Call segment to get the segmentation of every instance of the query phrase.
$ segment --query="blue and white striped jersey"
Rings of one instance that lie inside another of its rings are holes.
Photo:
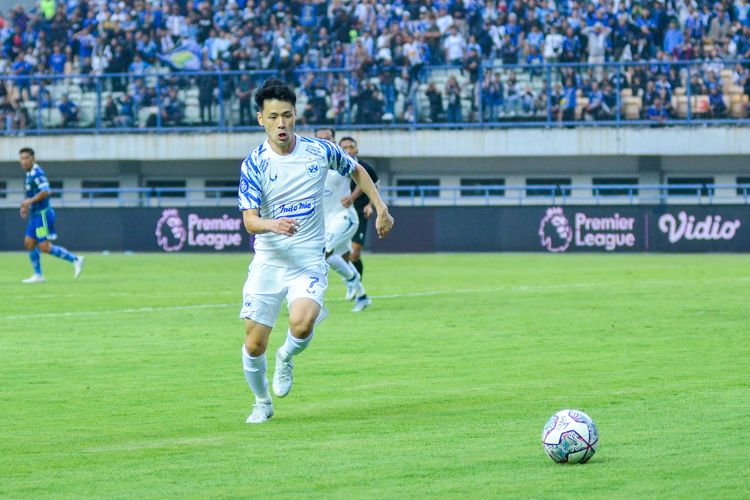
[[[350,177],[357,163],[336,144],[320,139],[296,136],[296,146],[290,155],[282,156],[273,152],[267,140],[252,152],[242,163],[238,198],[240,210],[257,209],[262,218],[288,218],[297,220],[300,225],[298,232],[292,237],[270,233],[256,235],[254,244],[255,260],[272,265],[283,266],[305,266],[319,262],[323,259],[325,244],[325,230],[323,206],[324,187],[328,170],[336,170],[340,175]]]
[[[50,191],[50,185],[43,170],[36,162],[31,169],[26,173],[25,182],[25,194],[26,198],[32,198],[42,191]],[[50,197],[48,196],[40,201],[31,205],[29,214],[34,215],[50,207]]]

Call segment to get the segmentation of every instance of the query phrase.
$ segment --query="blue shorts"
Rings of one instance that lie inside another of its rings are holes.
[[[31,215],[25,232],[25,236],[34,239],[38,242],[42,242],[47,240],[54,241],[57,237],[54,225],[55,221],[55,211],[51,208],[47,208],[33,215]]]

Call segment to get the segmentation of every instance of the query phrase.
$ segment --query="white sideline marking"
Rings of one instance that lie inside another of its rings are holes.
[[[42,318],[54,318],[84,316],[94,316],[123,313],[143,313],[165,311],[218,308],[238,305],[233,303],[231,304],[204,304],[180,306],[150,307],[116,309],[92,311],[72,311],[56,313],[28,314],[7,316],[3,319],[10,320]]]
[[[59,318],[85,316],[95,316],[111,314],[150,313],[150,312],[221,308],[228,307],[239,307],[239,302],[231,303],[186,305],[182,306],[170,306],[114,309],[93,311],[73,311],[54,313],[28,314],[6,316],[4,320],[14,320],[44,318]],[[380,295],[371,295],[372,299],[394,299],[410,297],[421,297],[454,294],[487,293],[496,292],[519,291],[569,288],[584,288],[602,285],[594,283],[573,283],[567,284],[486,288],[441,290]],[[342,302],[346,300],[339,298],[326,299],[326,302]]]
[[[370,298],[377,299],[396,299],[410,297],[420,297],[455,294],[487,293],[498,292],[549,290],[580,288],[613,287],[622,285],[617,283],[603,283],[570,283],[539,285],[523,285],[503,287],[442,290],[415,292],[409,292],[396,294],[374,295]],[[58,318],[88,316],[96,316],[114,314],[147,313],[152,312],[209,309],[231,307],[239,307],[239,302],[215,304],[203,304],[174,306],[130,308],[90,311],[72,311],[56,313],[28,314],[4,316],[4,320],[18,320],[44,318]],[[652,280],[631,283],[635,285],[659,286],[668,285],[678,285],[693,282],[685,280]],[[750,277],[739,277],[737,278],[709,280],[700,282],[706,284],[721,282],[748,281]],[[343,302],[342,298],[326,299],[326,302]]]

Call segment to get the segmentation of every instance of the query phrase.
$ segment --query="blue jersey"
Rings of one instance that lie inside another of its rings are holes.
[[[25,190],[26,198],[32,198],[42,191],[50,191],[49,183],[44,172],[40,166],[35,163],[30,171],[26,172],[25,185]],[[49,195],[42,200],[31,205],[29,214],[34,215],[50,207]]]

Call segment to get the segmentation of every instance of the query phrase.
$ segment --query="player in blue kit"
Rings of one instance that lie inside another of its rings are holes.
[[[337,145],[324,140],[302,137],[295,134],[296,94],[287,84],[276,78],[269,78],[255,94],[258,122],[264,128],[268,138],[242,162],[238,198],[246,230],[255,235],[254,248],[255,252],[243,290],[243,303],[239,317],[245,320],[245,342],[242,348],[243,367],[246,380],[255,397],[255,403],[246,423],[265,423],[273,414],[273,406],[266,376],[266,351],[271,333],[283,301],[287,301],[289,312],[289,329],[284,343],[277,351],[272,387],[277,397],[284,397],[291,391],[293,359],[308,347],[313,337],[313,328],[328,314],[322,302],[327,285],[328,266],[325,261],[326,241],[323,202],[325,184],[329,169],[353,179],[371,199],[377,213],[376,229],[380,237],[386,236],[392,228],[394,221],[380,195],[364,169]]]
[[[74,265],[74,278],[78,278],[83,268],[84,258],[73,254],[64,248],[51,244],[57,237],[55,230],[55,213],[50,204],[50,188],[49,183],[42,168],[36,163],[33,149],[26,147],[19,150],[20,164],[26,173],[25,184],[25,198],[20,206],[20,214],[22,218],[29,218],[24,240],[24,247],[28,251],[34,273],[30,278],[24,279],[22,283],[39,283],[45,281],[41,269],[40,251],[47,253],[70,262]]]

